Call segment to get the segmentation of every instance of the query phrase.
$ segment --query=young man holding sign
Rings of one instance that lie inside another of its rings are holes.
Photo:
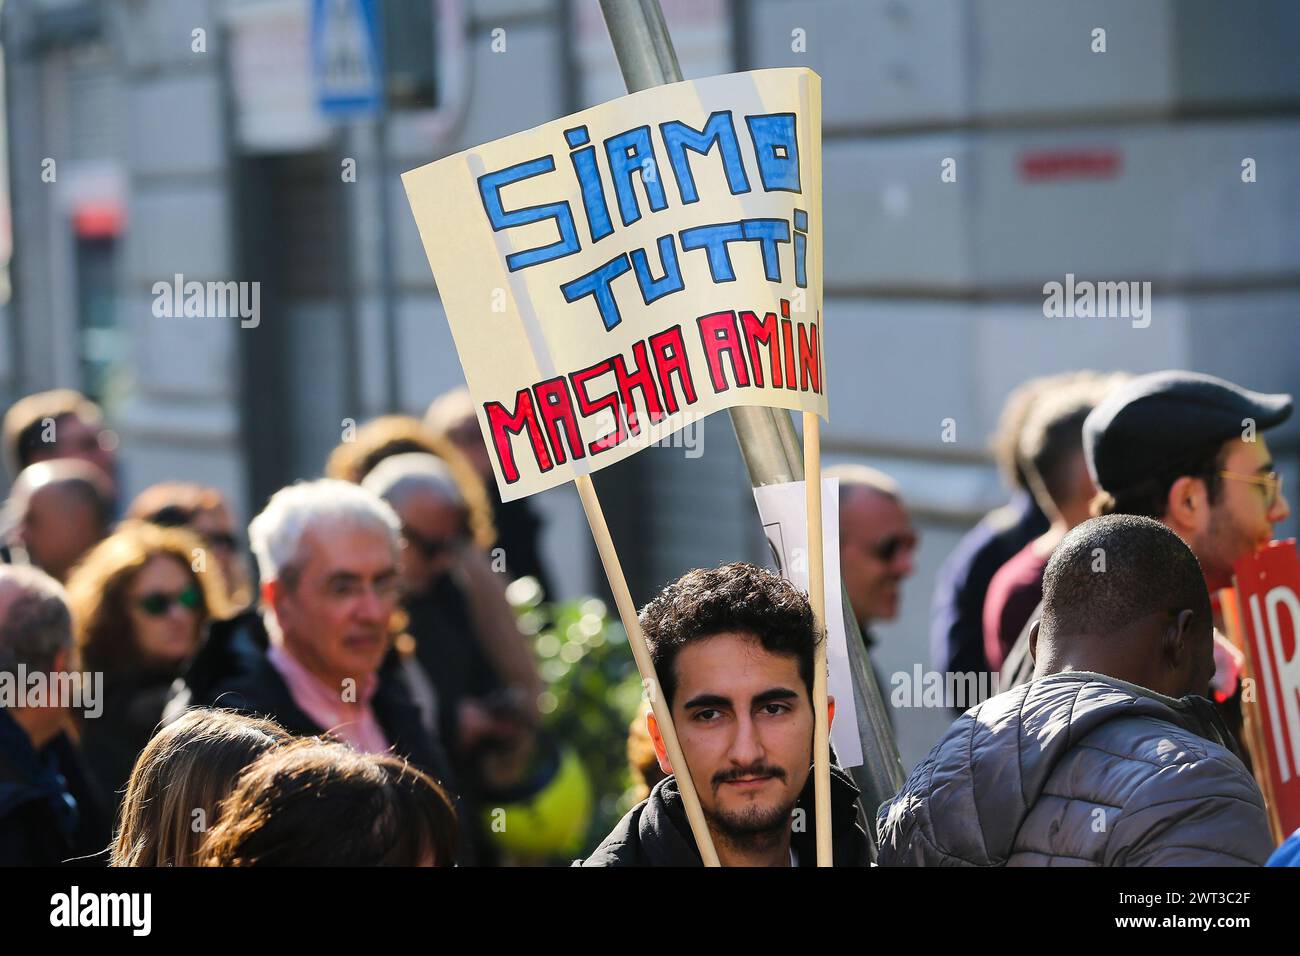
[[[723,866],[810,866],[814,864],[811,766],[814,716],[811,701],[816,630],[807,597],[774,573],[738,562],[715,569],[692,571],[673,583],[643,609],[640,618],[653,661],[720,860]],[[700,866],[701,860],[691,835],[674,776],[668,776],[622,820],[582,866]],[[867,866],[867,837],[856,821],[856,789],[846,774],[832,767],[833,860],[836,866]],[[654,715],[648,715],[648,727],[663,771],[673,773]]]

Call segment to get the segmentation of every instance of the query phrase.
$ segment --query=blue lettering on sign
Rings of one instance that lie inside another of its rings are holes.
[[[766,280],[779,283],[781,275],[778,253],[776,244],[790,241],[790,223],[783,219],[749,219],[743,221],[743,237],[748,240],[758,241],[761,248]]]
[[[593,295],[607,331],[617,326],[621,321],[621,315],[611,289],[611,282],[631,269],[627,253],[623,253],[594,270],[561,286],[561,291],[566,301],[572,303],[588,295]]]
[[[794,223],[795,235],[794,240],[796,285],[801,288],[807,288],[806,263],[806,258],[808,219],[806,210],[795,208],[794,213]]]
[[[669,234],[661,237],[656,242],[664,270],[664,275],[656,281],[651,275],[647,255],[645,249],[636,249],[631,254],[631,260],[645,304],[648,305],[666,295],[683,290],[684,284],[679,267],[673,235]]]
[[[766,191],[780,191],[801,192],[796,127],[796,117],[794,113],[778,113],[761,115],[746,116],[759,168],[760,177]]]
[[[660,128],[666,152],[676,180],[683,204],[695,203],[699,198],[686,149],[704,156],[717,144],[730,191],[734,195],[750,191],[750,186],[744,167],[731,111],[718,111],[711,114],[703,130],[699,131],[677,120],[661,123]]]
[[[633,174],[639,174],[651,211],[659,211],[668,207],[666,197],[657,167],[649,126],[641,126],[605,140],[605,147],[622,223],[625,227],[639,220],[641,213],[632,181]]]
[[[706,249],[711,276],[714,282],[726,282],[735,281],[735,275],[726,243],[745,239],[741,221],[700,226],[684,230],[679,234],[683,250]]]
[[[613,228],[603,186],[597,166],[594,147],[589,145],[589,135],[586,125],[564,131],[566,140],[571,149],[581,146],[587,147],[578,150],[571,155],[571,161],[579,182],[592,243],[597,242],[613,233]]]
[[[500,194],[503,187],[555,170],[554,158],[548,155],[480,176],[477,181],[481,199],[493,232],[551,219],[555,221],[560,238],[554,243],[510,254],[505,259],[508,271],[514,271],[574,254],[581,249],[568,201],[551,203],[508,211],[504,209]]]

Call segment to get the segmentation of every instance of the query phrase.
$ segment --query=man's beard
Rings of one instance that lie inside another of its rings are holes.
[[[1212,508],[1209,524],[1202,542],[1202,547],[1195,552],[1201,564],[1208,589],[1212,592],[1231,585],[1234,563],[1242,557],[1255,551],[1254,542],[1245,540],[1237,530],[1230,517]]]
[[[717,807],[706,813],[709,822],[719,835],[734,845],[750,846],[767,844],[778,837],[788,826],[797,801],[797,796],[787,804],[773,807],[763,807],[751,805],[738,811],[727,811]],[[783,782],[786,778],[785,772],[779,768],[771,766],[759,766],[720,773],[713,778],[713,788],[716,794],[720,786],[731,780],[747,777],[767,775]]]

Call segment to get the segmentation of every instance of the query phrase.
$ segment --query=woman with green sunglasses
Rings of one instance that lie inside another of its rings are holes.
[[[211,618],[229,613],[215,560],[205,552],[202,540],[184,529],[159,527],[144,522],[128,521],[91,551],[71,574],[67,587],[83,669],[103,675],[102,712],[96,717],[84,716],[81,721],[82,745],[88,760],[116,806],[137,757],[160,720],[168,689],[197,650]]]

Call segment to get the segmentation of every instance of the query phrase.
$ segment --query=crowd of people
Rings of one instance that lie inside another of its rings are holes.
[[[424,420],[387,415],[363,424],[331,453],[321,477],[280,488],[247,526],[248,568],[241,529],[219,491],[190,482],[163,482],[120,502],[115,440],[93,402],[66,390],[26,397],[7,412],[3,438],[14,479],[0,532],[0,674],[77,675],[48,694],[0,701],[0,865],[71,863],[125,865],[491,865],[504,862],[488,819],[529,781],[543,746],[538,666],[506,597],[506,582],[526,575],[549,587],[537,545],[539,522],[526,501],[501,503],[467,392],[439,397]],[[1276,848],[1241,733],[1241,653],[1220,632],[1214,592],[1230,584],[1233,563],[1267,543],[1290,510],[1264,434],[1290,417],[1293,401],[1188,371],[1133,376],[1077,372],[1028,382],[1008,400],[995,446],[1015,496],[977,525],[947,559],[936,581],[931,649],[941,672],[1000,674],[999,694],[960,705],[955,721],[891,802],[863,809],[850,774],[831,767],[834,865],[1262,865]],[[683,574],[640,611],[649,650],[719,861],[731,866],[813,866],[813,676],[817,631],[807,596],[772,571],[738,562]],[[869,650],[879,623],[898,616],[903,582],[914,574],[919,538],[898,482],[872,467],[839,466],[841,575]],[[628,735],[629,762],[645,783],[643,798],[578,866],[698,865],[702,862],[656,717],[643,706]]]
[[[5,451],[15,476],[0,530],[0,672],[19,693],[0,698],[0,864],[229,865],[280,864],[492,864],[500,860],[482,813],[527,781],[538,748],[540,675],[506,596],[506,582],[526,575],[545,582],[537,547],[538,521],[526,502],[500,503],[476,429],[467,396],[453,393],[436,401],[427,420],[385,415],[348,434],[324,465],[326,477],[281,488],[247,527],[247,546],[256,562],[255,583],[230,506],[216,489],[179,480],[153,485],[125,504],[118,499],[117,443],[96,406],[77,393],[62,390],[30,396],[11,406],[4,420]],[[63,675],[48,694],[32,694],[20,676]]]

